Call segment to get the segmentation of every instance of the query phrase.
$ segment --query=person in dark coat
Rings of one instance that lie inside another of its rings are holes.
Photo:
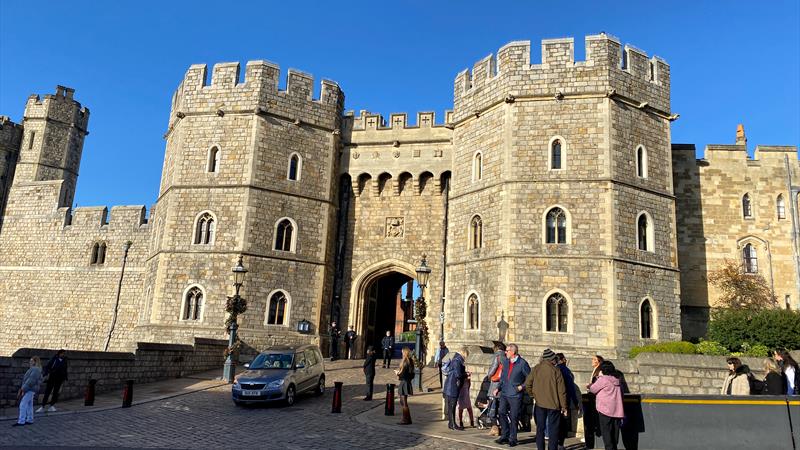
[[[526,379],[531,370],[529,365],[518,353],[518,348],[516,344],[508,344],[506,351],[506,359],[503,366],[499,388],[492,394],[500,397],[500,407],[499,411],[501,427],[501,437],[494,442],[500,444],[508,444],[513,447],[517,445],[517,430],[518,422]]]
[[[413,361],[411,357],[411,350],[407,347],[402,348],[402,360],[399,369],[395,371],[400,381],[398,391],[399,400],[402,410],[402,417],[400,425],[409,425],[412,423],[408,401],[408,396],[413,395],[413,381],[415,374],[415,370]]]
[[[58,401],[60,390],[62,385],[68,378],[66,353],[65,349],[61,349],[50,359],[43,369],[43,376],[46,380],[46,386],[44,396],[40,408],[37,409],[37,412],[44,412],[49,399],[50,405],[46,412],[56,412],[55,405]]]
[[[344,336],[345,344],[345,359],[355,359],[355,341],[357,336],[351,324]]]
[[[446,369],[446,378],[443,388],[443,394],[445,397],[448,422],[448,427],[452,430],[463,430],[463,427],[459,426],[456,420],[456,408],[460,391],[463,383],[466,377],[465,361],[463,356],[459,353],[455,353],[452,357]]]
[[[368,401],[372,400],[374,379],[375,377],[375,368],[377,356],[376,355],[373,346],[368,346],[366,350],[366,354],[363,366],[363,371],[365,375],[367,390],[367,394],[364,399],[364,401]]]
[[[330,342],[330,357],[332,362],[339,359],[339,340],[341,336],[341,331],[335,321],[331,323],[329,328]]]
[[[572,430],[572,418],[573,412],[579,409],[581,400],[577,398],[573,374],[567,366],[567,359],[563,353],[557,353],[557,367],[561,372],[565,385],[567,396],[567,415],[562,415],[560,419],[561,423],[559,428],[558,441],[559,447],[564,447],[565,439]]]
[[[391,332],[387,330],[386,335],[381,341],[383,352],[383,368],[390,368],[390,366],[394,344],[394,339],[391,335]]]
[[[775,361],[771,358],[765,358],[764,365],[765,376],[760,394],[765,395],[784,395],[787,391],[787,385],[786,380]]]

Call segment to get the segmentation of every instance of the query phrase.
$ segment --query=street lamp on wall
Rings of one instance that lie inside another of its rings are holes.
[[[415,309],[416,331],[416,338],[415,355],[418,363],[415,369],[415,383],[418,389],[422,392],[422,378],[424,361],[423,348],[423,331],[427,332],[427,326],[424,320],[426,315],[425,291],[432,269],[427,266],[426,255],[423,254],[420,264],[416,269],[417,282],[420,287],[420,295]]]
[[[227,351],[227,357],[224,366],[223,379],[230,384],[234,381],[235,369],[238,362],[238,357],[234,355],[235,351],[234,347],[236,342],[238,326],[237,319],[239,314],[243,313],[246,309],[246,301],[240,295],[240,290],[243,284],[245,276],[248,271],[243,265],[243,256],[240,255],[237,263],[232,269],[234,280],[235,293],[233,297],[229,297],[226,309],[230,315],[229,334],[229,343]]]

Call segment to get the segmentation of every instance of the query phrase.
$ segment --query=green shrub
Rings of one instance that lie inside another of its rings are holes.
[[[697,353],[705,355],[722,356],[726,356],[730,354],[729,350],[718,342],[702,340],[697,344],[695,349]]]
[[[416,340],[416,332],[414,331],[406,331],[408,332],[403,332],[399,334],[398,342],[415,342]]]
[[[758,357],[766,357],[770,355],[770,349],[766,346],[762,344],[748,345],[750,344],[746,343],[742,345],[742,352],[743,356]]]
[[[696,354],[696,346],[690,342],[682,341],[678,342],[662,342],[643,346],[633,347],[629,353],[630,358],[635,358],[638,354],[647,352],[652,353],[664,353],[687,354]]]
[[[759,345],[771,349],[779,348],[800,349],[800,312],[796,311],[780,309],[767,309],[758,311],[746,310],[717,309],[712,312],[708,328],[707,340],[716,341],[733,352],[750,353]],[[758,353],[763,353],[763,348],[757,348]],[[748,343],[752,345],[747,349],[743,347]]]

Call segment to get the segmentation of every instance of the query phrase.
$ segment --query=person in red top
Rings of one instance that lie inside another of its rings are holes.
[[[499,388],[494,390],[493,395],[500,396],[500,409],[501,437],[494,442],[500,444],[507,444],[512,447],[517,446],[517,426],[522,403],[526,379],[531,370],[527,362],[517,354],[518,348],[516,344],[508,344],[506,351],[506,358],[501,375]]]

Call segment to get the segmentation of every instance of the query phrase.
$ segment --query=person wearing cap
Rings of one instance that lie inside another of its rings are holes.
[[[536,426],[536,442],[538,450],[545,450],[545,430],[547,430],[548,450],[557,450],[561,416],[567,416],[568,407],[565,383],[560,369],[556,367],[558,361],[555,353],[549,348],[544,350],[541,360],[533,369],[527,378],[525,384],[528,394],[535,400],[534,415]]]
[[[516,344],[508,344],[506,351],[506,358],[504,362],[498,387],[492,395],[500,397],[500,407],[499,411],[501,430],[501,435],[495,442],[499,444],[507,444],[512,447],[518,445],[517,436],[518,421],[522,404],[525,382],[531,371],[529,364],[518,354],[518,348]]]
[[[355,359],[355,342],[357,335],[354,330],[354,326],[350,325],[347,331],[344,336],[345,344],[345,359]]]

